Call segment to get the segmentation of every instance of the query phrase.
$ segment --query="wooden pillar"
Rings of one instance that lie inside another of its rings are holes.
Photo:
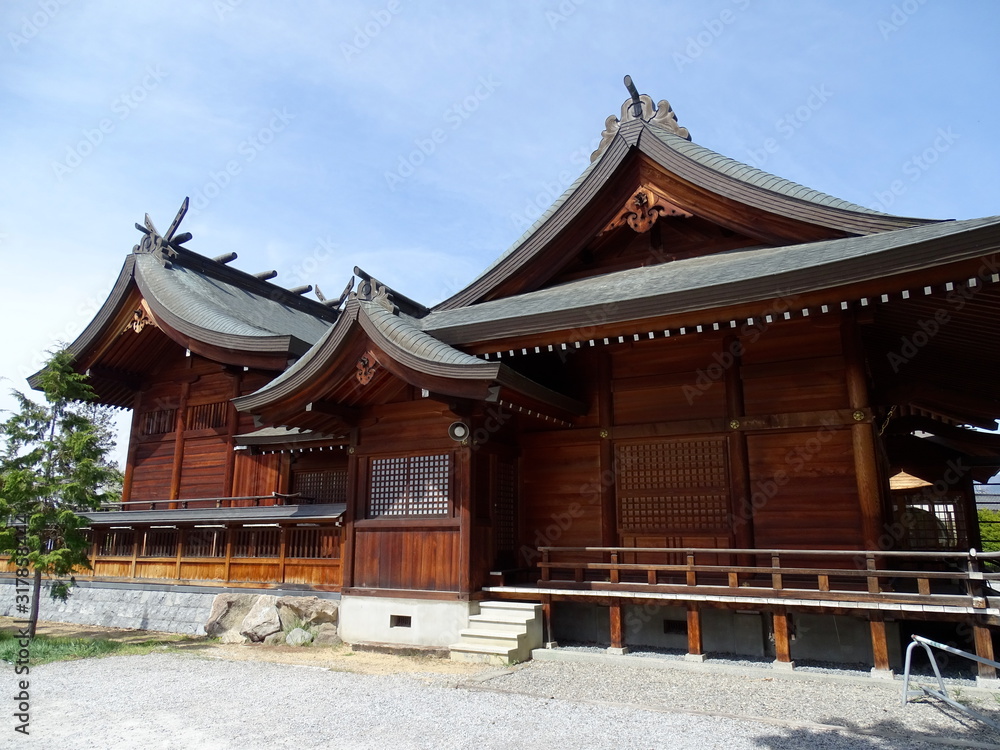
[[[552,603],[551,596],[543,595],[542,598],[544,638],[546,648],[553,648],[557,646],[553,633],[552,618]]]
[[[754,547],[753,522],[753,508],[751,504],[751,487],[746,435],[738,429],[730,432],[728,439],[731,509],[733,520],[733,539],[736,547],[749,549]],[[725,371],[727,418],[731,423],[743,419],[745,408],[741,369],[742,344],[738,337],[730,336],[724,340],[724,361],[731,357],[732,364]],[[740,556],[739,565],[753,565],[752,556]]]
[[[609,609],[610,629],[610,647],[608,650],[613,653],[624,654],[628,651],[624,644],[624,626],[622,614],[622,607],[620,599],[612,599]]]
[[[688,651],[686,658],[690,661],[704,661],[703,643],[700,610],[693,605],[689,605],[687,611],[687,629]]]
[[[884,616],[880,613],[876,613],[871,616],[870,621],[870,629],[873,652],[874,670],[878,672],[891,672],[889,660],[888,645]]]
[[[472,569],[472,538],[473,530],[471,458],[471,447],[461,447],[455,450],[455,472],[452,492],[459,520],[459,572],[458,584],[459,594],[467,594],[471,593]]]
[[[175,431],[174,449],[169,499],[172,501],[167,506],[171,509],[176,509],[179,496],[184,450],[184,436],[186,421],[186,410],[191,384],[188,380],[181,384],[180,398],[175,417],[174,431]]]
[[[854,461],[861,516],[862,543],[866,550],[877,550],[883,522],[882,502],[875,444],[874,428],[866,413],[870,406],[863,350],[856,321],[852,316],[846,316],[842,325],[842,343],[844,352],[847,384],[850,408],[863,417],[851,426]]]
[[[791,659],[790,646],[790,638],[789,615],[783,610],[776,610],[773,615],[773,625],[775,645],[776,665],[785,668],[792,668],[794,664]]]
[[[181,569],[183,549],[184,541],[186,533],[186,529],[178,529],[175,557],[175,568],[174,579],[179,580],[181,576]]]
[[[612,438],[614,419],[614,412],[612,390],[612,365],[610,355],[605,352],[598,353],[598,405],[600,432],[599,483],[599,500],[601,504],[601,545],[613,547],[619,544],[615,490],[614,445]]]
[[[361,496],[364,491],[363,479],[360,475],[360,461],[356,452],[357,432],[352,430],[352,436],[348,450],[348,466],[346,488],[346,507],[342,522],[342,589],[348,589],[353,586],[354,574],[354,539],[355,535],[354,522],[356,517],[363,517],[361,507]]]
[[[234,530],[232,526],[227,526],[225,530],[225,555],[223,581],[227,584],[230,580],[230,572],[232,555],[233,539]]]
[[[231,497],[235,495],[234,487],[236,455],[234,437],[239,429],[239,414],[231,400],[227,404],[227,451],[225,467],[224,492]],[[230,398],[235,399],[241,395],[243,371],[238,370],[230,373],[232,380]]]
[[[138,445],[138,435],[139,421],[142,399],[142,392],[138,390],[133,401],[133,410],[126,461],[121,498],[123,503],[131,500],[132,485]],[[130,506],[122,506],[127,510]]]
[[[973,630],[975,649],[977,656],[991,660],[995,660],[992,638],[992,633],[988,627],[973,623]],[[978,677],[985,679],[997,679],[997,675],[996,668],[990,665],[978,663]]]
[[[277,581],[284,584],[285,578],[285,572],[287,552],[287,545],[289,528],[282,524],[279,528],[279,557]]]

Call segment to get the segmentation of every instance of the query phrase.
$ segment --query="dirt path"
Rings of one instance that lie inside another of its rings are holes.
[[[151,640],[169,641],[171,650],[231,661],[254,661],[309,666],[339,671],[381,675],[402,674],[424,674],[470,676],[497,669],[495,666],[457,662],[435,656],[405,656],[354,650],[348,645],[306,647],[222,644],[207,638],[154,631],[127,630],[96,626],[42,621],[38,624],[38,633],[46,636],[73,638],[101,638],[124,643],[139,643]],[[0,630],[17,631],[13,618],[0,616]]]

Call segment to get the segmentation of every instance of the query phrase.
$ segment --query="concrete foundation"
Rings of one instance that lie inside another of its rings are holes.
[[[425,648],[445,648],[459,641],[461,630],[468,627],[469,615],[478,613],[478,605],[470,602],[346,595],[341,598],[339,636],[348,643],[379,644]]]
[[[791,618],[791,656],[798,661],[818,661],[871,666],[873,659],[869,622],[865,619],[830,615],[796,613]],[[769,658],[775,658],[770,616],[764,613],[707,608],[701,611],[703,651],[709,656],[713,654]],[[633,648],[649,647],[687,652],[686,608],[653,604],[641,605],[625,604],[623,608],[624,645]],[[553,606],[552,621],[555,641],[607,644],[610,640],[608,608],[593,604],[573,602],[555,602]],[[890,663],[897,670],[903,665],[898,622],[886,622]]]
[[[73,588],[67,602],[61,602],[50,597],[49,587],[43,582],[39,612],[40,620],[129,629],[139,629],[195,635],[202,635],[216,594],[224,592],[255,594],[270,594],[279,596],[304,595],[337,598],[337,594],[300,591],[285,591],[270,589],[236,589],[217,587],[169,586],[150,584],[95,582],[80,582]],[[13,579],[0,579],[0,615],[23,618],[27,615],[17,611],[15,583]]]

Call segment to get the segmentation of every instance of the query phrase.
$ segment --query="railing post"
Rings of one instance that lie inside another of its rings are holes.
[[[687,567],[686,578],[686,584],[689,586],[697,586],[697,574],[694,568],[695,564],[695,554],[689,550],[686,555],[686,563]]]
[[[617,567],[619,563],[619,555],[617,550],[615,550],[610,553],[610,561],[613,566],[610,571],[610,582],[617,585],[620,581],[619,570]]]
[[[549,551],[546,547],[541,550],[542,560],[541,580],[546,582],[550,581],[550,569],[548,565],[550,561],[549,555]]]
[[[783,587],[782,576],[780,572],[776,572],[776,570],[780,570],[781,564],[780,559],[780,555],[773,551],[771,555],[772,579],[772,588],[776,590],[781,590]]]
[[[968,594],[972,600],[972,606],[976,608],[986,608],[986,603],[981,582],[984,578],[980,562],[977,553],[976,549],[970,549],[967,558],[967,568],[968,570],[966,584]]]
[[[879,576],[870,574],[866,577],[868,592],[870,594],[880,594],[880,587]],[[872,572],[877,571],[875,556],[874,552],[866,552],[866,570]]]

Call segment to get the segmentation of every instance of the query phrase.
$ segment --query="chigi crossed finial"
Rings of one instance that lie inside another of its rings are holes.
[[[141,242],[133,248],[133,252],[155,254],[162,260],[166,261],[176,256],[178,250],[186,249],[181,246],[194,236],[188,232],[176,234],[178,228],[189,208],[189,198],[185,197],[177,213],[165,234],[161,235],[154,226],[148,213],[144,215],[144,225],[136,223],[135,227],[145,235]]]

